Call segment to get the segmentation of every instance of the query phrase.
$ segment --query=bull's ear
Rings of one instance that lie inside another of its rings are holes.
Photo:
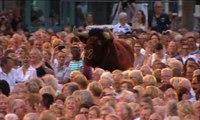
[[[88,34],[85,30],[85,32],[78,32],[78,31],[74,26],[73,31],[74,35],[78,37],[79,37],[80,41],[84,43],[85,45],[87,42],[88,38]]]
[[[104,38],[107,40],[113,40],[114,38],[112,32],[109,30],[105,30],[103,33]]]

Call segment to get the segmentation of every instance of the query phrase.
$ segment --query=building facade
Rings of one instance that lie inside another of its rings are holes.
[[[91,12],[94,16],[94,20],[96,24],[111,24],[113,19],[113,15],[112,15],[115,11],[112,6],[119,4],[119,0],[0,0],[0,10],[4,10],[13,9],[19,12],[17,13],[22,15],[23,21],[23,22],[29,30],[33,31],[37,29],[42,27],[47,28],[52,28],[57,31],[63,29],[64,26],[69,25],[74,25],[78,26],[83,24],[85,17],[86,13]],[[164,4],[164,11],[167,13],[172,12],[170,13],[174,13],[172,15],[181,17],[182,15],[182,1],[184,0],[162,0]],[[153,12],[153,4],[155,0],[135,0],[136,3],[147,3],[148,5],[148,11],[149,13]],[[193,13],[198,16],[200,12],[200,7],[195,9],[194,10],[195,7],[192,8]],[[195,1],[193,1],[193,5],[195,5]],[[199,12],[195,12],[198,11],[199,9]]]

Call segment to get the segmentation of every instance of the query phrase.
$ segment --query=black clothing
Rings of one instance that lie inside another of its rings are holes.
[[[164,13],[163,13],[158,17],[156,17],[154,13],[153,15],[149,17],[149,22],[148,20],[149,23],[149,27],[152,29],[150,30],[154,30],[161,33],[164,31],[165,31],[169,29],[169,24],[170,26],[171,22],[168,15]]]

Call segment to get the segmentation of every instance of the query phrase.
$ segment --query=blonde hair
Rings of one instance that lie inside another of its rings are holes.
[[[47,94],[45,93],[50,94],[54,97],[56,96],[56,91],[51,87],[53,86],[45,86],[41,88],[39,92],[40,95]]]
[[[40,116],[39,120],[56,120],[56,117],[54,113],[49,110],[47,110],[43,111],[40,115]]]
[[[32,48],[30,52],[29,53],[29,54],[33,52],[34,53],[36,53],[39,57],[41,61],[43,57],[41,51],[40,50],[36,48]]]
[[[56,92],[57,89],[58,81],[59,80],[55,78],[55,76],[48,74],[47,74],[41,78],[43,79],[45,85],[47,86],[49,86],[47,85],[52,86],[52,87]]]
[[[183,114],[183,116],[178,116],[182,119],[186,116],[190,114],[192,114],[193,116],[194,112],[193,110],[192,103],[189,101],[181,101],[179,102],[178,102],[177,106],[179,111],[180,110]]]
[[[174,77],[170,79],[170,83],[176,90],[179,86],[179,84],[182,79],[181,77]]]
[[[145,88],[144,95],[149,95],[152,99],[158,97],[159,97],[159,88],[154,86],[148,86]]]
[[[90,91],[91,91],[93,95],[98,97],[101,96],[102,92],[102,88],[103,89],[100,83],[96,81],[92,81],[94,82],[89,83],[88,87]]]
[[[129,72],[128,75],[128,76],[130,79],[135,78],[135,82],[134,80],[135,84],[142,84],[143,82],[143,76],[141,71],[139,70],[133,70]]]
[[[151,85],[156,86],[157,82],[156,78],[152,75],[145,75],[147,76],[143,77],[143,82],[146,86]]]

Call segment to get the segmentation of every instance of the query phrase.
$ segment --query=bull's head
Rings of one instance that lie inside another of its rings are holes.
[[[104,56],[105,58],[105,54],[107,51],[107,49],[109,46],[113,41],[113,36],[110,30],[106,30],[97,28],[89,30],[89,33],[83,32],[81,33],[74,30],[74,34],[79,37],[82,42],[86,44],[85,51],[85,60],[89,62],[89,64],[100,64],[100,63]]]

